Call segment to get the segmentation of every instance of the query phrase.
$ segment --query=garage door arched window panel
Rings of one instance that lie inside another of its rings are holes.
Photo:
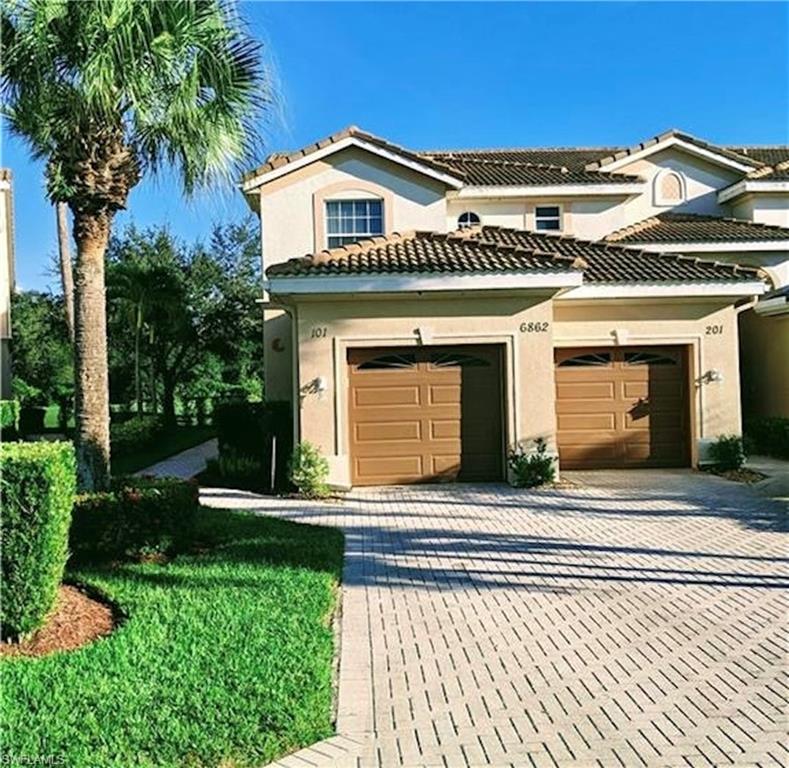
[[[624,361],[626,365],[672,366],[678,365],[679,361],[676,357],[663,353],[656,353],[645,351],[637,351],[635,352],[625,352]]]
[[[357,370],[362,371],[368,370],[372,371],[383,370],[408,370],[416,368],[417,363],[415,354],[410,353],[396,354],[385,354],[364,362],[357,366]]]
[[[559,367],[602,367],[609,366],[612,361],[612,356],[610,352],[597,352],[593,353],[586,353],[573,356],[559,362]]]
[[[491,361],[465,354],[452,352],[439,352],[432,354],[429,361],[431,366],[435,368],[468,367],[490,367]]]

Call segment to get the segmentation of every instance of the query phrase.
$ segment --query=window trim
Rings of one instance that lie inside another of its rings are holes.
[[[534,225],[534,231],[551,233],[552,232],[564,232],[564,206],[560,203],[548,203],[546,204],[535,204],[533,209]],[[538,220],[555,220],[558,219],[558,229],[540,229],[538,226]],[[557,208],[557,216],[542,216],[538,217],[537,210],[540,208]]]
[[[343,244],[334,245],[330,245],[330,238],[335,237],[344,238],[355,237],[357,241],[382,236],[386,234],[386,221],[385,202],[383,198],[370,195],[356,197],[333,197],[323,199],[323,206],[324,242],[327,249],[343,247]],[[381,209],[381,231],[373,233],[339,232],[329,233],[328,228],[329,218],[328,205],[335,203],[356,203],[359,202],[366,202],[364,203],[376,202],[380,203]]]
[[[325,220],[325,201],[330,200],[347,199],[346,196],[359,199],[374,198],[383,200],[383,223],[385,235],[391,233],[394,223],[394,196],[390,189],[384,186],[361,179],[344,179],[344,180],[329,184],[314,191],[312,197],[313,216],[312,221],[313,228],[312,235],[313,246],[312,251],[317,252],[327,249],[328,245],[326,237],[327,226]]]

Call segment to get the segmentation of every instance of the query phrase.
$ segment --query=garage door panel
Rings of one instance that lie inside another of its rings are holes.
[[[398,421],[394,422],[374,421],[363,423],[356,423],[353,433],[355,441],[359,443],[370,442],[384,442],[396,440],[421,441],[421,423],[418,419],[414,421]]]
[[[459,420],[430,420],[430,436],[432,440],[449,438],[458,439],[461,437],[461,425]]]
[[[614,383],[609,381],[589,382],[572,382],[562,380],[557,386],[557,396],[564,400],[590,400],[588,399],[601,400],[612,399],[615,395]]]
[[[375,387],[358,388],[354,390],[354,405],[361,408],[366,407],[376,407],[384,405],[418,405],[420,401],[420,391],[418,386],[404,386],[398,387],[383,386]]]
[[[609,413],[577,413],[571,412],[558,415],[558,431],[611,430],[615,429],[615,414],[611,412]]]
[[[446,384],[444,385],[430,385],[428,388],[428,403],[441,405],[448,404],[455,404],[459,405],[461,401],[461,388],[460,384]]]
[[[630,348],[606,350],[582,349],[556,351],[557,435],[561,466],[567,468],[659,466],[682,466],[688,464],[689,422],[688,388],[684,351],[680,348]],[[560,362],[572,359],[573,367],[562,366]],[[600,358],[610,362],[606,365],[595,365]],[[581,391],[588,397],[578,397]],[[610,391],[610,397],[600,397]]]

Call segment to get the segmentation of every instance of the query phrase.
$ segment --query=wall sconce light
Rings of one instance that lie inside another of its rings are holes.
[[[719,383],[723,381],[723,374],[720,370],[716,369],[711,369],[705,374],[705,378],[708,383]]]
[[[326,377],[320,376],[315,379],[315,390],[319,395],[323,395],[327,391],[328,387],[328,383]]]

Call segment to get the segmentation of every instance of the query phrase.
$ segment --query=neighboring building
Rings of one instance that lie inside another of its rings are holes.
[[[749,313],[760,296],[789,282],[789,183],[783,179],[789,147],[719,147],[674,130],[632,148],[475,150],[414,152],[352,127],[297,152],[273,155],[241,184],[250,206],[260,214],[269,301],[266,311],[266,391],[269,398],[295,402],[297,437],[317,444],[329,458],[332,482],[339,486],[449,479],[502,479],[507,448],[543,438],[557,451],[563,468],[686,466],[702,461],[710,439],[741,430],[738,315]],[[789,351],[772,348],[774,368],[787,374]],[[774,295],[764,322],[784,323]],[[760,385],[777,393],[774,369]],[[778,412],[785,405],[778,393],[771,398]]]
[[[14,255],[12,177],[11,171],[7,169],[0,169],[0,399],[11,399],[11,358],[10,353],[11,323],[11,297],[14,285]]]

